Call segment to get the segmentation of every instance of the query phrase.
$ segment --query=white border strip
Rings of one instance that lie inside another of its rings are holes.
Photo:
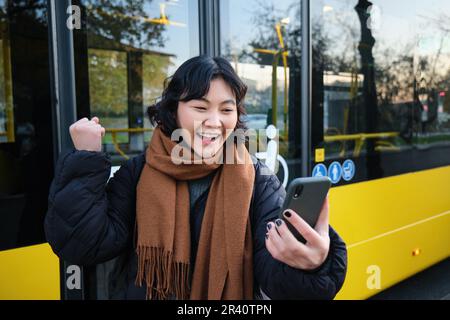
[[[384,237],[389,235],[406,229],[431,220],[450,214],[450,210],[443,213],[438,214],[434,216],[430,217],[427,218],[399,228],[386,232],[368,239],[361,241],[357,242],[347,246],[348,249],[355,247],[374,240]]]

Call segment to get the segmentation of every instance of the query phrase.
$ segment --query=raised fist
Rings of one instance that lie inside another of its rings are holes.
[[[98,117],[94,117],[89,121],[88,118],[84,118],[72,124],[69,129],[72,140],[74,145],[77,150],[96,151],[98,152],[102,150],[102,138],[105,134],[105,128],[100,125],[100,121]]]

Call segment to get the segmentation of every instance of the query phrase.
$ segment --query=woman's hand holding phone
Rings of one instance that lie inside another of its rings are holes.
[[[295,237],[281,218],[267,224],[266,242],[266,246],[273,258],[282,262],[294,268],[305,270],[313,270],[321,266],[328,254],[330,245],[329,230],[329,208],[328,197],[326,197],[316,224],[313,228],[303,219],[291,209],[285,210],[283,214],[285,219],[290,222],[295,229],[302,235],[307,242],[304,244],[295,238]]]

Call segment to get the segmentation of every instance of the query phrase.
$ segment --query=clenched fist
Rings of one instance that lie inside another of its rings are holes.
[[[72,140],[74,145],[77,150],[96,151],[98,152],[102,150],[102,138],[105,134],[105,128],[100,125],[100,120],[96,117],[94,117],[90,120],[84,118],[72,124],[69,129]]]

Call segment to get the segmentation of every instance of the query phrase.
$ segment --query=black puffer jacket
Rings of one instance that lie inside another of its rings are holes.
[[[105,153],[74,150],[60,157],[56,170],[56,174],[50,189],[48,210],[45,221],[45,229],[47,240],[56,254],[61,258],[71,263],[82,265],[95,265],[115,258],[115,268],[110,277],[110,298],[127,299],[145,299],[145,287],[135,287],[137,267],[137,258],[134,248],[136,186],[145,160],[144,153],[127,161],[108,182],[111,165],[110,157]],[[266,166],[258,161],[255,165],[256,174],[250,213],[254,244],[254,261],[255,297],[260,289],[272,299],[332,299],[341,288],[346,274],[347,253],[345,244],[336,232],[330,227],[330,250],[327,258],[320,268],[313,271],[305,271],[293,268],[272,258],[265,246],[266,223],[276,219],[285,197],[285,190],[275,175],[262,175],[261,170]],[[201,225],[193,225],[191,232],[195,232]],[[204,197],[202,206],[207,202]]]

